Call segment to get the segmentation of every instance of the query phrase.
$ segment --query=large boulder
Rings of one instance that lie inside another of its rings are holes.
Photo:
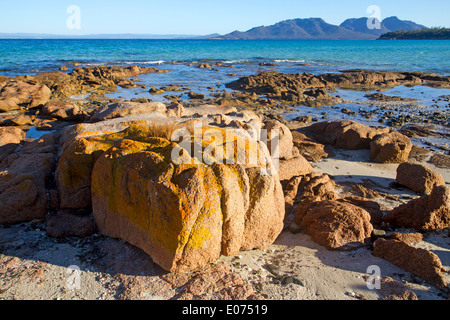
[[[90,120],[95,122],[96,121],[100,121],[127,116],[140,114],[157,113],[166,114],[167,110],[166,106],[162,103],[156,102],[147,103],[125,102],[117,102],[99,108]]]
[[[21,107],[32,108],[43,105],[49,101],[51,94],[50,89],[45,85],[32,81],[27,82],[18,80],[11,80],[0,90],[0,112],[7,112],[20,109]]]
[[[191,117],[175,118],[168,118],[165,113],[154,112],[141,114],[111,119],[94,123],[83,123],[68,127],[62,131],[60,142],[61,147],[58,151],[59,159],[55,177],[60,197],[60,204],[62,209],[68,209],[85,208],[91,205],[90,195],[91,175],[94,164],[101,153],[112,147],[115,141],[122,139],[139,139],[148,135],[169,138],[174,131],[181,128],[192,130],[192,121]],[[249,129],[248,134],[254,139],[258,137],[261,124],[256,115],[248,112],[242,113],[231,112],[226,115],[216,114],[217,110],[212,106],[207,108],[199,107],[204,114],[195,121],[205,128],[210,124],[226,128],[234,124],[237,129],[245,128]],[[137,130],[124,130],[136,124],[144,126]],[[188,108],[194,113],[198,108]]]
[[[441,261],[437,255],[430,251],[423,249],[413,247],[402,241],[392,240],[387,240],[380,238],[374,242],[374,255],[382,258],[388,261],[411,274],[421,278],[431,285],[432,285],[440,289],[447,289],[447,284],[442,273],[443,266]]]
[[[263,129],[265,129],[267,134],[267,145],[271,153],[278,153],[278,157],[281,159],[288,160],[293,157],[293,139],[291,131],[285,125],[280,122],[276,120],[271,120],[266,122]],[[274,154],[271,155],[274,156]]]
[[[417,193],[424,194],[430,194],[435,186],[445,185],[445,182],[442,176],[429,168],[419,163],[406,162],[399,165],[397,169],[396,182],[399,184],[404,186]]]
[[[392,225],[401,227],[412,228],[419,230],[430,230],[447,228],[450,224],[450,187],[442,186],[435,186],[430,195],[426,195],[416,199],[414,199],[405,204],[399,206],[384,216],[384,221]]]
[[[52,135],[44,135],[41,139],[31,142],[26,142],[19,151],[11,154],[3,161],[0,170],[0,224],[11,224],[29,221],[36,219],[43,219],[47,213],[47,191],[46,186],[52,175],[55,163],[54,154],[54,139]]]
[[[315,162],[327,157],[332,156],[332,152],[323,144],[315,142],[309,138],[304,134],[298,131],[292,131],[293,140],[294,146],[298,148],[300,154],[306,158],[306,160]]]
[[[92,172],[92,204],[94,216],[100,231],[107,236],[123,239],[147,252],[157,264],[169,271],[176,272],[194,270],[216,260],[221,254],[230,255],[236,254],[241,250],[262,249],[272,244],[283,228],[284,210],[283,192],[277,175],[266,174],[265,165],[229,164],[214,163],[210,165],[199,163],[197,159],[191,158],[188,151],[177,144],[161,138],[139,138],[134,140],[127,138],[115,142],[114,146],[101,155],[96,162]],[[180,156],[181,163],[171,158],[174,153]],[[219,146],[226,149],[226,141]],[[263,144],[256,144],[257,148],[264,148]],[[268,155],[267,150],[259,150]]]
[[[333,200],[327,200],[318,202],[311,202],[301,219],[296,218],[296,223],[300,225],[301,230],[310,235],[315,242],[331,250],[344,250],[353,249],[364,244],[370,237],[374,227],[370,223],[371,218],[369,213],[365,210],[350,203]]]
[[[78,105],[74,103],[60,100],[61,101],[51,101],[45,104],[41,110],[41,114],[49,117],[67,121],[82,120],[85,116]]]
[[[389,128],[377,127],[371,127],[352,121],[342,120],[340,121],[329,121],[316,123],[304,129],[305,134],[315,140],[321,143],[335,146],[336,148],[349,150],[370,149],[370,142],[378,135],[389,132]]]
[[[23,140],[24,140],[26,136],[26,132],[19,128],[11,126],[6,126],[8,127],[0,127],[0,147],[3,146],[10,144],[18,144]]]
[[[370,156],[371,160],[377,163],[400,163],[407,162],[413,145],[410,139],[406,136],[398,132],[394,131],[376,136],[370,144]]]
[[[311,165],[302,155],[298,155],[297,157],[286,160],[279,160],[278,164],[279,168],[278,172],[281,182],[287,182],[293,178],[297,176],[302,176],[310,173],[314,170]]]

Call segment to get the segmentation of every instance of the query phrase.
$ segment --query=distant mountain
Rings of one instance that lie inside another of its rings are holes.
[[[381,25],[381,29],[369,29],[367,25],[368,18],[350,19],[346,20],[339,26],[330,24],[319,18],[299,19],[285,20],[270,26],[262,26],[254,28],[244,32],[236,31],[217,38],[222,39],[356,39],[376,39],[381,35],[388,32],[403,30],[408,31],[426,28],[411,21],[405,21],[401,20],[396,17],[391,17],[382,21]]]
[[[373,38],[372,36],[362,33],[352,31],[336,25],[329,24],[320,18],[312,18],[308,19],[296,19],[283,21],[271,26],[262,26],[251,29],[245,32],[235,31],[219,38],[226,39],[368,39]]]
[[[383,20],[380,24],[380,29],[369,29],[367,25],[368,19],[369,18],[349,19],[343,22],[340,26],[352,31],[362,33],[369,34],[378,37],[385,33],[394,32],[402,30],[407,31],[420,30],[426,28],[425,26],[417,24],[411,21],[401,20],[396,17],[390,17]]]
[[[201,35],[167,35],[145,34],[101,34],[79,35],[66,35],[44,34],[22,33],[0,33],[0,39],[208,39],[220,36],[219,34]]]

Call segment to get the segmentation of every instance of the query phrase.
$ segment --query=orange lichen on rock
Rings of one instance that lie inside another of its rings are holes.
[[[284,210],[284,198],[278,175],[267,175],[265,163],[270,164],[270,157],[259,163],[253,164],[249,162],[226,164],[227,143],[232,143],[242,147],[241,151],[233,151],[232,158],[242,151],[246,154],[253,152],[267,157],[268,153],[259,142],[253,140],[243,132],[230,135],[222,128],[204,127],[200,133],[208,137],[217,133],[223,134],[224,139],[198,139],[195,133],[186,137],[185,145],[154,136],[153,126],[133,125],[120,132],[86,138],[77,138],[66,148],[58,166],[59,191],[68,191],[68,197],[61,196],[63,205],[90,205],[91,199],[94,216],[99,230],[107,236],[123,239],[147,252],[155,262],[168,271],[175,272],[194,270],[218,259],[221,254],[228,255],[236,254],[241,250],[262,249],[272,244],[283,228]],[[209,153],[212,163],[204,163],[204,154],[208,154],[208,148],[222,151]],[[198,148],[198,159],[190,152]],[[173,155],[178,155],[178,161],[174,161]]]

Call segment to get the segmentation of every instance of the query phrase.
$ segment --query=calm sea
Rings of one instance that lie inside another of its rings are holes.
[[[324,40],[0,40],[0,75],[8,75],[29,74],[33,70],[45,71],[52,70],[69,62],[77,62],[83,65],[118,65],[131,64],[146,65],[170,62],[205,61],[215,60],[232,64],[244,65],[265,61],[276,61],[281,67],[302,64],[314,64],[316,68],[306,70],[312,72],[326,72],[340,69],[357,68],[404,71],[421,71],[449,75],[450,71],[450,41],[398,41]],[[300,72],[305,70],[299,68]]]

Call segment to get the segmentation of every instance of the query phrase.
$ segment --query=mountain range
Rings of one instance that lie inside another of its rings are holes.
[[[412,31],[416,30],[427,29],[426,27],[411,21],[401,20],[396,17],[389,17],[379,23],[379,28],[375,29],[369,29],[368,24],[368,18],[359,18],[347,19],[339,26],[328,23],[320,18],[294,19],[282,21],[270,26],[264,26],[256,27],[244,32],[239,31],[235,31],[225,35],[216,34],[204,35],[167,35],[145,34],[103,34],[81,35],[61,35],[41,34],[19,33],[0,33],[0,39],[356,39],[378,39],[382,34],[400,31]]]
[[[402,30],[407,31],[424,29],[426,27],[410,21],[402,20],[396,17],[389,17],[379,23],[379,28],[375,29],[369,29],[368,24],[368,18],[351,19],[347,19],[340,26],[330,24],[320,18],[298,19],[294,19],[282,21],[270,26],[264,26],[256,27],[244,32],[237,31],[215,38],[220,39],[377,39],[383,34]]]

